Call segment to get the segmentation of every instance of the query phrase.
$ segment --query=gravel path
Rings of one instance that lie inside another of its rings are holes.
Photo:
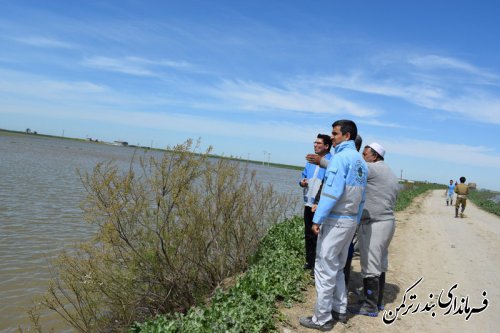
[[[492,214],[482,211],[468,200],[464,218],[454,218],[454,207],[446,206],[444,190],[429,191],[415,200],[411,207],[402,212],[396,214],[397,224],[396,232],[390,247],[389,271],[387,272],[386,301],[386,312],[381,312],[378,318],[359,316],[351,317],[346,325],[336,324],[331,332],[500,332],[500,319],[498,301],[500,297],[500,218]],[[298,316],[311,315],[316,297],[314,284],[305,291],[304,303],[297,303],[291,308],[281,308],[285,320],[280,324],[280,332],[314,332],[299,326]],[[360,274],[359,258],[354,258],[350,287],[351,291],[362,285]],[[354,293],[350,293],[350,302],[356,301],[357,297]],[[384,323],[384,318],[391,325]],[[406,292],[413,285],[412,289]]]

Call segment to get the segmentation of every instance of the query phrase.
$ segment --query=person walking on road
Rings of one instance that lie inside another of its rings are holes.
[[[455,208],[455,218],[458,218],[458,214],[460,206],[461,206],[460,218],[464,218],[464,211],[466,206],[467,196],[469,193],[469,189],[467,185],[465,184],[466,178],[462,176],[461,178],[460,176],[460,184],[459,184],[455,187],[454,192],[457,193],[457,198]]]
[[[456,186],[453,182],[453,180],[450,180],[450,182],[446,191],[446,202],[447,206],[449,205],[453,205],[453,199],[455,187]]]

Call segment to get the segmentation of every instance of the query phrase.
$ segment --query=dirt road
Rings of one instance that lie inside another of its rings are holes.
[[[387,312],[381,312],[377,318],[362,316],[351,316],[347,324],[336,323],[332,332],[500,332],[500,268],[500,218],[481,210],[468,201],[464,218],[454,218],[454,207],[446,206],[444,190],[428,192],[415,200],[411,207],[404,211],[396,214],[397,223],[396,232],[390,247],[390,257],[385,299]],[[280,309],[286,319],[280,328],[280,332],[315,332],[299,326],[298,316],[311,315],[316,297],[314,285],[311,285],[306,292],[304,303],[298,303],[289,309]],[[354,290],[362,285],[360,274],[359,258],[354,258],[349,289]],[[351,292],[349,298],[351,302],[356,301],[356,295]],[[386,321],[393,322],[388,326],[383,320],[385,314]],[[406,292],[412,285],[416,286]]]

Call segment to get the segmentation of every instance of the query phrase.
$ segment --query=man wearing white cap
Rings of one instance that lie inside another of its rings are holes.
[[[394,208],[400,187],[397,178],[384,161],[385,149],[379,144],[375,142],[364,147],[363,155],[368,167],[368,175],[366,191],[366,199],[358,232],[358,238],[360,249],[361,272],[363,280],[365,300],[357,307],[349,308],[350,312],[374,317],[378,316],[378,311],[383,309],[383,296],[385,284],[385,273],[388,267],[388,248],[395,230]]]

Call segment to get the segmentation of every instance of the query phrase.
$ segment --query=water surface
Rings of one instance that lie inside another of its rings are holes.
[[[83,221],[82,212],[79,206],[86,193],[76,170],[90,172],[97,163],[114,159],[119,167],[128,168],[135,152],[136,156],[152,154],[162,157],[160,152],[61,139],[19,134],[4,134],[0,133],[0,332],[5,333],[17,332],[18,324],[26,328],[29,322],[26,312],[32,305],[33,299],[47,290],[49,276],[49,262],[59,254],[64,247],[71,247],[74,242],[90,238],[95,229]],[[300,213],[301,192],[297,185],[300,175],[300,171],[251,164],[250,168],[256,171],[258,180],[265,183],[271,183],[275,189],[282,193],[293,193],[295,204],[291,212]],[[43,317],[43,322],[55,327],[60,331],[65,331],[58,316]]]

